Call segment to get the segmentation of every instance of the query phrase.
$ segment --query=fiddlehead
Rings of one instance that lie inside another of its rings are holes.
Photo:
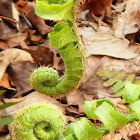
[[[82,50],[82,46],[81,48],[79,43],[78,38],[76,34],[76,30],[74,20],[74,14],[75,16],[74,10],[75,12],[74,7],[77,3],[73,0],[66,1],[66,0],[37,0],[37,6],[36,11],[37,15],[38,15],[46,19],[59,20],[64,20],[66,21],[58,22],[54,27],[54,28],[53,32],[49,34],[49,36],[51,43],[52,47],[57,48],[65,64],[65,72],[64,76],[59,78],[57,74],[52,68],[42,67],[34,71],[31,77],[31,83],[33,87],[37,90],[42,93],[53,95],[67,93],[78,86],[80,82],[83,75],[84,67],[84,58]]]
[[[33,104],[35,105],[31,105],[21,110],[14,118],[15,118],[12,124],[13,128],[13,139],[20,140],[39,140],[37,139],[46,140],[56,140],[62,132],[62,129],[63,131],[65,125],[65,121],[63,115],[54,105],[50,104]]]
[[[140,112],[139,108],[140,104],[140,100],[137,101],[130,105],[130,107],[129,114],[122,114],[116,109],[114,104],[110,101],[106,99],[100,99],[98,100],[90,101],[86,101],[84,105],[85,112],[86,114],[89,118],[98,119],[103,123],[97,126],[96,126],[92,123],[86,118],[85,117],[77,119],[76,121],[69,124],[69,125],[65,126],[65,123],[64,118],[61,112],[55,107],[51,104],[37,104],[31,105],[26,108],[22,109],[14,118],[15,118],[13,124],[12,122],[13,128],[13,135],[14,139],[19,140],[40,140],[38,139],[45,140],[95,140],[101,137],[109,132],[112,132],[121,127],[131,122],[140,120]]]

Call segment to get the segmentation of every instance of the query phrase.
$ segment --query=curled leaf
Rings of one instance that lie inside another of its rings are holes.
[[[84,109],[87,116],[91,118],[98,118],[94,112],[96,109],[97,108],[104,102],[106,102],[113,106],[115,108],[114,104],[110,101],[106,99],[100,99],[100,100],[86,101],[85,101],[84,105]]]
[[[135,113],[139,121],[140,119],[140,100],[137,101],[130,105],[130,110],[129,108],[130,112],[131,112]]]
[[[74,140],[72,139],[77,140],[75,139],[80,140],[94,140],[98,138],[102,137],[105,132],[106,131],[98,131],[90,121],[85,118],[78,118],[80,119],[76,119],[78,120],[74,122],[67,126],[64,132],[64,140]]]
[[[130,104],[134,103],[134,102],[139,100],[140,98],[140,86],[138,85],[133,84],[128,81],[126,81],[125,84],[124,88],[120,91],[121,96],[123,97],[123,101]]]
[[[105,99],[101,99],[101,100],[94,101],[94,103],[89,101],[85,103],[85,114],[87,111],[88,115],[87,113],[88,118],[90,115],[90,117],[94,116],[93,117],[97,116],[108,130],[110,131],[114,131],[117,128],[121,127],[126,124],[127,124],[127,118],[120,113],[116,110],[114,105],[109,100]],[[90,106],[90,108],[87,107]],[[99,106],[96,105],[98,104]],[[91,111],[91,115],[90,113]]]

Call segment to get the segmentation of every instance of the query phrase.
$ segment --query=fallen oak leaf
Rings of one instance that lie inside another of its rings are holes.
[[[26,38],[27,40],[28,35],[25,33],[17,33],[19,34],[15,34],[11,36],[9,36],[9,39],[7,41],[8,48],[13,48],[19,46],[21,46],[23,48],[28,48],[27,44],[25,42]]]
[[[101,26],[95,30],[90,27],[79,27],[78,30],[79,35],[82,36],[85,50],[85,56],[88,57],[92,55],[104,55],[111,56],[117,58],[130,59],[135,58],[138,54],[135,53],[129,50],[129,47],[133,47],[129,45],[129,41],[127,39],[123,38],[123,39],[115,37],[113,32],[111,28],[106,26]]]
[[[28,52],[29,52],[37,65],[44,65],[42,66],[52,65],[53,63],[53,59],[54,55],[52,51],[47,47],[43,45],[44,46],[38,45],[40,46],[29,46],[28,49],[23,49]]]
[[[4,41],[8,39],[8,37],[9,39],[8,34],[13,31],[11,27],[10,29],[10,26],[9,26],[3,21],[4,20],[0,18],[0,22],[1,20],[0,25],[0,39],[4,40]],[[4,46],[1,48],[5,48],[6,47],[7,49],[7,45],[3,44]]]
[[[70,105],[78,105],[78,111],[80,112],[84,112],[83,108],[83,104],[85,99],[84,98],[83,93],[77,90],[74,91],[70,93],[70,94],[66,96],[67,100],[67,104]]]
[[[22,50],[14,48],[10,48],[12,49],[7,49],[1,52],[0,53],[0,69],[1,67],[0,76],[0,82],[3,75],[4,74],[7,67],[10,63],[15,63],[21,61],[33,61],[33,59],[30,54]]]
[[[140,28],[140,1],[138,0],[128,0],[126,3],[126,7],[124,11],[125,12],[123,12],[118,16],[116,16],[118,17],[114,19],[113,24],[113,28],[115,36],[122,38],[126,35],[129,34],[136,33]]]

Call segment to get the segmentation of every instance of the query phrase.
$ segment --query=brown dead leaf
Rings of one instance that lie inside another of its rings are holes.
[[[4,20],[0,18],[0,39],[3,40],[7,40],[9,38],[8,35],[10,32],[13,32],[12,28],[11,28],[3,21]],[[0,46],[0,48],[1,48],[1,47]]]
[[[8,34],[6,36],[5,40],[0,40],[0,48],[4,50],[10,48],[19,47],[19,46],[23,48],[28,48],[27,44],[25,42],[26,38],[27,40],[28,35],[25,33],[18,33],[17,35],[17,33],[10,35],[9,36],[9,31]]]
[[[82,92],[76,90],[72,92],[66,96],[67,100],[67,104],[70,105],[78,105],[79,109],[77,110],[80,112],[84,112],[83,105],[84,104],[84,100],[85,100]]]
[[[45,42],[45,38],[44,40],[43,36],[39,35],[31,35],[30,38],[31,38],[31,42],[35,44],[37,44]]]
[[[16,26],[15,22],[11,21],[13,20],[12,9],[12,0],[1,0],[0,5],[0,16],[2,16],[2,17],[5,22],[9,24],[15,28]]]
[[[27,62],[20,62],[14,63],[9,66],[10,67],[7,71],[10,77],[10,80],[13,86],[15,86],[17,90],[17,93],[13,96],[16,97],[31,90],[32,88],[30,82],[30,76],[34,69],[35,69],[36,65],[33,63],[29,62],[25,61]]]
[[[5,103],[17,102],[21,102],[24,98],[25,97],[22,97],[18,98],[10,98],[12,99],[5,98],[3,99]]]
[[[78,110],[79,109],[73,106],[68,106],[66,108],[67,110],[67,114],[71,116],[74,116],[71,114],[75,113],[73,114],[80,114]]]
[[[33,61],[33,59],[30,54],[22,50],[14,48],[10,48],[12,49],[7,49],[1,52],[0,53],[0,82],[3,75],[4,74],[6,69],[9,64],[14,63],[21,61]]]
[[[0,82],[0,86],[2,86],[9,89],[13,89],[10,84],[9,81],[9,77],[7,73],[4,73],[4,74]]]
[[[16,34],[8,38],[10,39],[7,41],[7,44],[9,48],[13,48],[19,46],[21,46],[23,48],[28,48],[28,47],[25,42],[26,38],[27,40],[28,35],[26,34],[18,33],[20,34]]]
[[[90,56],[91,55],[105,55],[114,57],[118,58],[129,59],[135,58],[137,55],[137,54],[132,51],[132,49],[130,51],[129,46],[130,48],[129,41],[127,39],[123,38],[123,39],[115,37],[113,33],[113,32],[110,27],[105,26],[101,26],[96,30],[92,29],[94,28],[88,27],[82,27],[78,28],[78,32],[82,37],[83,42],[85,47],[85,53],[86,57]],[[132,48],[134,49],[135,48],[131,47]]]
[[[0,139],[1,140],[11,140],[10,135],[9,134],[5,136],[1,136]]]
[[[8,129],[7,126],[0,126],[0,134],[3,134],[8,133]],[[1,139],[0,138],[0,140],[1,140]],[[4,139],[3,138],[3,140],[4,140]]]
[[[5,110],[7,114],[8,115],[12,115],[14,114],[24,107],[25,107],[32,104],[39,103],[51,103],[55,105],[56,105],[64,114],[65,110],[59,102],[53,98],[49,96],[42,94],[41,94],[36,91],[28,95],[23,98],[22,102],[19,103],[10,107],[6,108]],[[7,100],[4,100],[8,102],[8,98]],[[11,100],[10,98],[9,100]],[[14,101],[16,101],[15,99]]]
[[[0,49],[5,50],[3,49],[8,49],[8,45],[7,45],[6,41],[2,40],[0,40]]]
[[[17,9],[25,14],[28,19],[39,32],[43,35],[47,34],[51,32],[52,32],[52,27],[49,26],[45,24],[45,23],[44,19],[41,18],[35,14],[35,2],[28,2],[23,0],[19,0],[17,4],[15,5],[17,5]]]
[[[108,15],[108,17],[111,13],[111,9],[112,1],[114,0],[86,0],[88,1],[84,1],[86,2],[82,4],[84,4],[84,9],[89,9],[93,14],[97,16]]]
[[[140,1],[138,0],[128,0],[126,6],[125,11],[123,12],[115,18],[113,23],[113,27],[115,34],[115,36],[122,38],[126,35],[129,34],[136,33],[140,28]]]
[[[24,49],[28,52],[29,52],[34,59],[36,64],[39,66],[42,65],[47,66],[48,65],[52,65],[53,63],[53,56],[54,56],[52,51],[50,51],[50,49],[44,46],[29,46],[29,49]]]

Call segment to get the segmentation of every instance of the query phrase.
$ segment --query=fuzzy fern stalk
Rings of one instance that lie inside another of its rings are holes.
[[[63,115],[54,105],[50,104],[33,104],[35,105],[31,105],[21,110],[15,118],[13,124],[12,122],[13,130],[13,139],[16,140],[56,140],[62,132],[62,129],[63,131],[65,125],[65,121]]]
[[[45,67],[41,67],[33,72],[31,76],[31,83],[34,88],[38,91],[45,94],[54,95],[62,94],[67,93],[72,90],[78,87],[83,76],[84,70],[84,58],[82,48],[80,44],[79,40],[77,36],[75,23],[76,13],[74,9],[78,9],[74,7],[78,6],[78,1],[72,0],[37,0],[36,14],[43,18],[47,19],[56,20],[64,20],[62,21],[57,23],[54,27],[53,32],[49,34],[49,38],[51,42],[51,45],[53,48],[57,48],[65,64],[65,72],[64,76],[60,77],[59,77],[57,73],[54,69]]]

